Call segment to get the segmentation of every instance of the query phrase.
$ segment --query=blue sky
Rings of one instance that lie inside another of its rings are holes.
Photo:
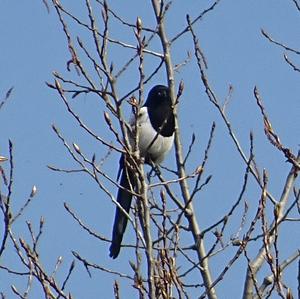
[[[70,58],[65,39],[54,8],[48,14],[42,1],[26,1],[2,0],[0,6],[0,98],[4,97],[6,91],[14,85],[12,95],[0,112],[0,155],[8,157],[8,138],[13,141],[15,167],[13,197],[13,208],[18,209],[27,198],[33,185],[37,186],[38,192],[33,202],[16,224],[14,229],[17,235],[29,239],[25,221],[29,219],[37,230],[40,216],[45,217],[45,227],[40,246],[41,256],[45,267],[51,271],[58,256],[63,255],[64,262],[58,275],[64,276],[72,259],[71,250],[79,251],[82,255],[113,269],[128,273],[128,254],[123,253],[116,262],[108,258],[108,244],[93,240],[75,224],[62,207],[65,201],[98,233],[109,237],[114,213],[114,205],[85,174],[63,174],[50,171],[46,166],[52,165],[64,168],[77,168],[51,129],[52,123],[57,126],[70,144],[75,141],[90,158],[95,152],[99,160],[105,156],[106,150],[81,130],[65,108],[58,95],[46,86],[45,82],[53,82],[53,70],[76,79],[76,74],[67,72],[66,63]],[[299,96],[300,92],[299,75],[286,64],[283,58],[284,51],[268,42],[259,31],[263,28],[279,41],[299,49],[299,14],[292,1],[247,1],[221,0],[219,5],[194,27],[208,62],[207,75],[221,102],[226,98],[229,85],[233,85],[233,95],[227,110],[228,116],[245,151],[249,150],[249,131],[253,131],[255,139],[255,154],[260,171],[264,168],[269,172],[269,187],[272,194],[278,198],[290,167],[281,153],[268,142],[263,132],[263,123],[253,95],[254,86],[258,86],[273,127],[280,137],[282,142],[295,153],[299,148],[300,107]],[[191,171],[201,162],[212,122],[217,124],[214,142],[205,175],[213,174],[213,179],[195,204],[200,226],[205,228],[220,218],[231,206],[237,197],[242,185],[245,166],[238,155],[223,123],[215,108],[207,100],[194,59],[176,74],[176,84],[183,80],[186,86],[179,110],[182,138],[185,151],[193,132],[196,136],[196,144],[187,168]],[[112,286],[113,276],[102,273],[94,273],[93,280],[89,278],[78,261],[71,288],[76,298],[112,298],[113,290]],[[103,118],[104,106],[98,100],[88,95],[71,100],[72,106],[93,129],[107,140],[112,141],[113,137],[106,129]],[[194,17],[213,2],[209,1],[174,1],[168,14],[166,27],[169,37],[174,36],[186,23],[186,13]],[[152,26],[155,22],[149,1],[131,1],[130,5],[116,1],[110,4],[127,22],[134,23],[139,15],[146,26]],[[239,298],[243,287],[234,287],[245,272],[244,264],[240,262],[233,268],[231,273],[218,288],[221,298]],[[299,245],[299,224],[288,224],[282,227],[282,259],[287,258]],[[187,34],[174,44],[172,50],[174,64],[182,62],[186,57],[187,50],[193,52],[191,36]],[[139,72],[134,64],[117,85],[119,95],[123,95],[135,86]],[[114,21],[111,25],[110,35],[130,43],[135,43],[134,32]],[[253,179],[245,197],[250,207],[249,220],[256,207],[259,191]],[[112,46],[109,58],[117,68],[132,52]],[[84,21],[86,17],[84,1],[61,1]],[[11,295],[9,285],[14,282],[21,289],[26,286],[0,271],[0,290]],[[118,154],[112,154],[102,167],[114,178],[118,167]],[[145,88],[146,93],[156,83],[166,84],[165,71],[161,71]],[[291,266],[285,282],[296,290],[296,268]],[[72,32],[91,45],[88,35],[76,26],[70,25]],[[222,259],[216,258],[212,263],[213,276],[220,272],[218,264]],[[153,60],[146,58],[144,71],[149,72],[153,69]],[[174,151],[164,163],[170,167],[175,167]],[[13,254],[8,254],[3,261],[8,264],[14,263]],[[151,48],[161,52],[160,44],[155,40]],[[126,281],[121,281],[121,292],[129,289]],[[296,64],[300,62],[297,56],[287,53]],[[33,292],[32,299],[40,292],[37,287]],[[130,241],[130,231],[125,240]],[[114,186],[108,185],[114,194]],[[230,258],[231,251],[225,258]]]

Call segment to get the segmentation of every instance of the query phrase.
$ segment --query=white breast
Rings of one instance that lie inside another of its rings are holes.
[[[153,128],[150,121],[147,111],[147,107],[142,107],[139,114],[138,119],[139,144],[139,148],[141,156],[146,156],[146,154],[150,154],[154,162],[159,164],[164,160],[165,156],[171,148],[173,144],[174,138],[174,134],[169,137],[165,137],[159,134],[157,137],[157,132]],[[134,119],[131,119],[130,122],[133,125],[135,121]],[[151,143],[153,143],[150,148],[149,147]],[[156,140],[153,142],[154,138]]]

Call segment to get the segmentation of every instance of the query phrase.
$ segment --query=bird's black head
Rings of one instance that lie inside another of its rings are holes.
[[[168,87],[163,85],[155,85],[150,91],[146,102],[144,106],[149,107],[158,106],[162,105],[171,107],[172,105],[172,101],[170,96],[170,92]]]
[[[148,97],[144,106],[148,108],[148,112],[149,118],[154,129],[162,135],[166,137],[168,136],[172,136],[175,130],[174,117],[172,105],[172,100],[170,96],[170,92],[169,88],[163,85],[156,85],[149,91]]]

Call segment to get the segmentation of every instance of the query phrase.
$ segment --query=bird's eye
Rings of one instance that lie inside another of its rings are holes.
[[[158,91],[158,97],[164,98],[168,95],[167,94],[163,89],[162,91]]]

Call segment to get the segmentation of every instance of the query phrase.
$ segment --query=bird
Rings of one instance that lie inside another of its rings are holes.
[[[149,92],[146,102],[140,109],[137,116],[132,118],[128,123],[133,129],[136,122],[138,129],[138,145],[140,156],[146,164],[157,166],[162,162],[167,154],[171,149],[174,142],[175,123],[173,109],[173,105],[169,88],[163,85],[155,85]],[[117,195],[117,201],[126,212],[129,213],[133,196],[130,190],[134,191],[135,187],[135,180],[134,169],[126,164],[126,156],[123,154],[120,159],[120,169],[119,174],[121,174],[120,185]],[[115,215],[112,234],[112,240],[110,248],[110,257],[114,259],[118,257],[121,247],[123,236],[128,222],[128,218],[120,208],[116,207]],[[129,132],[128,137],[131,146],[134,146],[134,137]]]

